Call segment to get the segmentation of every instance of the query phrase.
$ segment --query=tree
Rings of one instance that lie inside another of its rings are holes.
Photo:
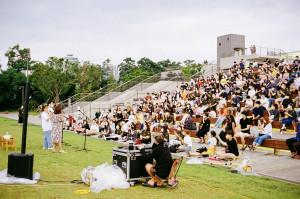
[[[143,58],[142,58],[136,63],[138,63],[138,67],[142,68],[140,69],[146,71],[147,71],[151,74],[155,74],[159,73],[163,71],[163,68],[159,65],[150,59],[145,57]]]
[[[73,88],[76,81],[76,77],[74,73],[74,69],[78,68],[78,63],[72,63],[67,60],[63,58],[50,57],[46,62],[46,64],[39,63],[35,64],[33,73],[31,76],[31,84],[33,88],[37,88],[45,95],[48,100],[53,100],[58,104],[61,96],[69,91]]]
[[[2,71],[2,74],[0,74],[0,88],[1,92],[0,97],[0,108],[3,109],[11,109],[18,108],[21,106],[22,102],[22,94],[20,89],[20,86],[25,86],[26,80],[26,76],[22,73],[18,72],[15,70],[11,68],[10,68],[5,71]]]
[[[122,63],[117,66],[120,68],[120,81],[126,82],[125,81],[125,76],[131,73],[133,68],[137,66],[136,65],[135,60],[134,60],[130,58],[125,58],[122,62]],[[126,79],[128,79],[127,77]]]
[[[11,68],[19,72],[27,69],[27,57],[28,59],[29,65],[29,69],[31,69],[31,67],[30,66],[35,62],[31,61],[30,54],[30,49],[28,48],[21,49],[18,43],[17,45],[9,49],[5,54],[5,55],[8,59],[8,64],[7,62],[8,68]]]
[[[181,63],[179,62],[174,62],[176,61],[171,62],[168,58],[167,60],[159,61],[157,64],[162,68],[164,69],[162,70],[170,70],[179,69],[181,65]]]
[[[197,73],[203,74],[204,70],[203,72],[203,65],[199,63],[197,63],[193,60],[187,60],[185,61],[184,62],[185,66],[181,67],[180,68],[182,72],[186,75],[191,76],[196,74]]]

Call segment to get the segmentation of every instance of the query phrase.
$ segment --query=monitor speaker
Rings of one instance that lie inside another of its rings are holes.
[[[32,180],[33,176],[33,161],[34,155],[30,153],[26,154],[24,154],[12,153],[8,155],[8,172],[7,170],[8,176],[12,176],[22,178],[26,178]]]

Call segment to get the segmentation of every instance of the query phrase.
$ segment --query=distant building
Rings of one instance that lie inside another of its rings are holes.
[[[109,63],[104,65],[108,68],[109,68],[110,72],[114,77],[114,78],[117,82],[119,79],[119,69],[117,65],[109,64]]]
[[[242,58],[245,63],[246,67],[251,65],[255,61],[257,62],[258,66],[262,65],[265,60],[268,59],[273,63],[277,60],[283,60],[287,63],[292,63],[292,56],[290,55],[295,55],[295,53],[287,53],[281,49],[251,45],[249,48],[245,48],[245,36],[236,34],[229,34],[227,35],[219,36],[217,39],[217,62],[218,70],[226,70],[232,67],[235,61],[238,65]]]
[[[67,54],[66,57],[63,58],[69,61],[69,62],[74,63],[79,62],[78,58],[77,57],[73,57],[73,55],[71,54]]]
[[[244,35],[232,34],[229,34],[225,35],[217,37],[217,66],[220,67],[220,62],[221,58],[237,56],[246,54],[245,53],[245,37]]]

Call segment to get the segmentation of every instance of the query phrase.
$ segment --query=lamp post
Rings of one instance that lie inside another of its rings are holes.
[[[22,104],[24,107],[24,86],[19,86],[19,89],[22,89]]]

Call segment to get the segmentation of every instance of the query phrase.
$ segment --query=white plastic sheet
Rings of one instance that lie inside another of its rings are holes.
[[[196,164],[201,164],[205,163],[198,158],[192,158],[190,159],[185,163],[187,164],[191,164],[189,165]]]
[[[7,174],[7,169],[5,169],[0,172],[0,183],[3,184],[33,184],[37,183],[37,182],[40,178],[40,174],[37,172],[33,174],[33,180],[28,179],[24,178],[12,177],[13,176],[8,177]]]
[[[114,165],[110,165],[107,163],[105,163],[101,165],[94,168],[89,166],[88,168],[84,168],[81,174],[82,179],[83,183],[90,180],[85,177],[88,176],[92,176],[92,180],[90,182],[90,188],[92,192],[98,193],[102,191],[103,190],[111,190],[112,188],[117,189],[128,189],[130,186],[129,182],[126,181],[126,176],[125,174],[118,166]],[[87,175],[87,172],[91,173]]]
[[[243,161],[237,168],[238,173],[242,174],[243,175],[258,175],[253,171],[253,167],[252,167],[250,158],[247,156],[246,156]]]

